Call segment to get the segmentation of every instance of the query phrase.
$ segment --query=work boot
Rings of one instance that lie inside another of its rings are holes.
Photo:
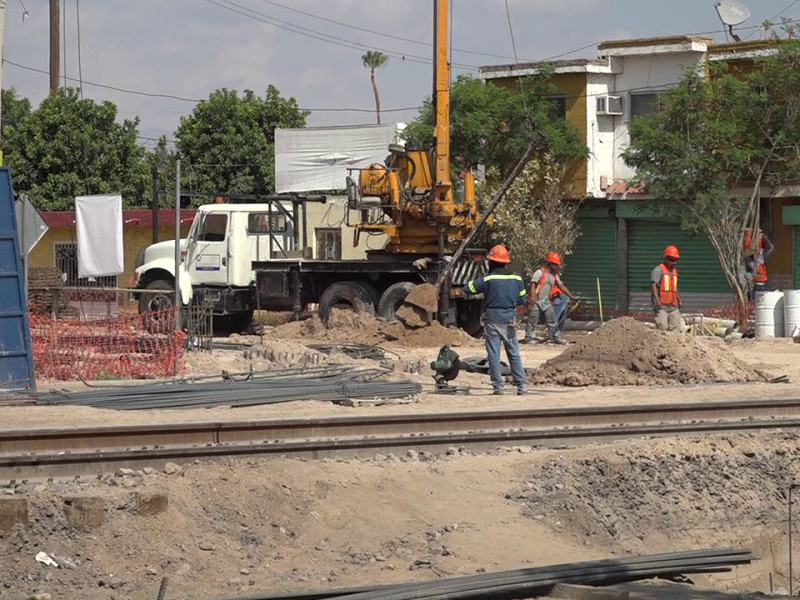
[[[533,340],[527,337],[520,340],[519,341],[520,344],[529,344],[533,343]]]
[[[565,340],[560,338],[559,339],[553,340],[552,343],[556,345],[566,345],[569,343]]]
[[[499,396],[504,394],[503,390],[501,389],[499,390],[494,390],[492,393],[492,395]]]
[[[518,388],[517,393],[518,396],[522,396],[527,395],[528,391],[527,388]]]

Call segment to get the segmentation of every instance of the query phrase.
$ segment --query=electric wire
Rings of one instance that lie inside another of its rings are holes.
[[[389,56],[401,59],[401,60],[423,64],[431,64],[433,60],[417,55],[411,54],[374,47],[307,28],[276,18],[246,7],[229,0],[206,0],[206,2],[237,14],[301,35],[336,45],[361,51],[366,50],[375,50],[380,51]],[[478,67],[474,65],[460,64],[453,64],[455,68],[470,70]]]
[[[800,0],[793,0],[788,6],[771,18],[766,21],[768,23],[772,23],[776,19],[787,12],[789,10],[800,2]],[[744,38],[746,40],[753,36],[762,26],[757,26],[757,28]]]

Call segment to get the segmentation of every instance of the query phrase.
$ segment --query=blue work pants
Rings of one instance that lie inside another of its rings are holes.
[[[501,360],[501,343],[505,350],[517,390],[521,393],[527,392],[527,380],[521,359],[515,323],[503,324],[487,322],[484,326],[484,338],[489,364],[490,380],[495,393],[503,392],[504,382],[502,377]]]

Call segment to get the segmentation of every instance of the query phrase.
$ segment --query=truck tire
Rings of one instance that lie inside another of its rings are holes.
[[[165,333],[174,330],[174,316],[172,312],[166,310],[174,306],[174,287],[170,282],[163,280],[156,280],[149,283],[144,289],[163,292],[163,294],[145,293],[140,294],[138,305],[138,310],[143,319],[143,323],[147,331],[151,333]]]
[[[323,323],[327,323],[332,308],[348,309],[358,313],[375,314],[375,308],[373,296],[367,284],[357,281],[336,282],[324,290],[320,297],[318,305],[318,314]]]
[[[225,316],[215,316],[213,320],[214,333],[233,334],[243,334],[252,328],[254,316],[254,311],[246,311],[241,313],[230,314]]]
[[[386,289],[382,295],[378,304],[378,316],[388,321],[397,321],[396,312],[402,305],[405,299],[408,295],[417,285],[411,282],[404,281],[393,284]]]

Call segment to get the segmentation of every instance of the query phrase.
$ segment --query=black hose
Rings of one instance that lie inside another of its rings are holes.
[[[164,577],[161,582],[157,596],[157,600],[165,600],[167,588],[169,580],[169,577]]]

